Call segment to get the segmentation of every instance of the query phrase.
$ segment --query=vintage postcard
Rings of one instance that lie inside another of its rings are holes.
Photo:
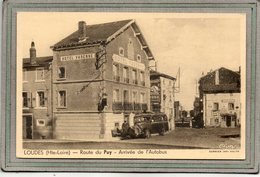
[[[245,159],[246,125],[246,90],[245,86],[246,66],[246,13],[187,13],[81,12],[17,12],[17,79],[16,158],[41,158],[152,159]]]

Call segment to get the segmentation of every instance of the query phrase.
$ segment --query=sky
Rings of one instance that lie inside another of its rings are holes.
[[[180,92],[175,94],[175,100],[180,102],[184,109],[189,110],[193,108],[193,102],[196,95],[196,89],[197,83],[202,74],[223,67],[236,71],[238,71],[239,67],[245,62],[245,16],[242,14],[217,14],[165,13],[113,13],[109,12],[105,13],[94,13],[90,12],[86,13],[64,12],[19,12],[17,22],[17,45],[18,61],[20,62],[19,58],[29,57],[29,50],[31,41],[34,41],[37,49],[37,56],[47,56],[52,55],[52,51],[50,47],[78,29],[78,21],[84,21],[89,25],[128,19],[134,19],[139,27],[147,42],[157,62],[158,71],[176,77],[179,67],[180,69],[180,86]]]

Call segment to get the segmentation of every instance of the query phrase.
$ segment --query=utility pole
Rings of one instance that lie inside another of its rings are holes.
[[[196,78],[195,80],[195,91],[197,97],[198,95],[198,82]]]
[[[180,68],[179,66],[178,71],[176,75],[176,80],[177,84],[174,90],[174,93],[179,93],[180,91]]]

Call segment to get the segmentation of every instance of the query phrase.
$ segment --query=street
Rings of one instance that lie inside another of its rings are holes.
[[[204,129],[184,128],[176,128],[176,129],[162,136],[156,134],[152,135],[152,137],[148,139],[138,138],[140,139],[133,139],[109,141],[83,141],[49,140],[38,140],[24,141],[23,145],[25,149],[42,149],[44,146],[44,149],[200,149],[204,148],[208,149],[221,148],[230,148],[235,149],[240,148],[240,128],[208,128]]]

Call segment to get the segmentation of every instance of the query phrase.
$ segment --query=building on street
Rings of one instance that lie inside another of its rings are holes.
[[[92,25],[88,25],[83,21],[78,22],[78,30],[69,35],[51,47],[53,51],[53,60],[52,64],[53,72],[52,78],[53,82],[53,105],[54,126],[53,137],[57,139],[84,139],[111,138],[111,131],[117,128],[121,128],[123,121],[128,118],[129,114],[139,112],[150,110],[150,86],[149,69],[148,65],[149,61],[154,59],[149,47],[144,38],[139,28],[134,20],[124,20],[115,22]]]
[[[52,74],[51,63],[53,58],[52,56],[42,57],[36,57],[36,50],[34,42],[32,41],[30,51],[30,58],[23,58],[23,88],[22,97],[23,115],[22,119],[23,133],[23,139],[41,139],[52,138],[52,105],[51,107],[52,101],[52,94],[51,92],[52,88],[51,82]]]
[[[151,110],[154,112],[162,112],[166,114],[169,120],[169,129],[172,130],[175,128],[174,106],[174,99],[175,101],[174,93],[174,89],[176,78],[173,77],[159,72],[151,69],[150,73],[151,93]]]
[[[205,126],[224,127],[235,127],[240,126],[241,109],[240,98],[240,91],[241,93],[240,84],[240,71],[236,72],[223,67],[211,72],[200,78],[199,83],[200,99],[204,100],[203,101],[203,118]]]

